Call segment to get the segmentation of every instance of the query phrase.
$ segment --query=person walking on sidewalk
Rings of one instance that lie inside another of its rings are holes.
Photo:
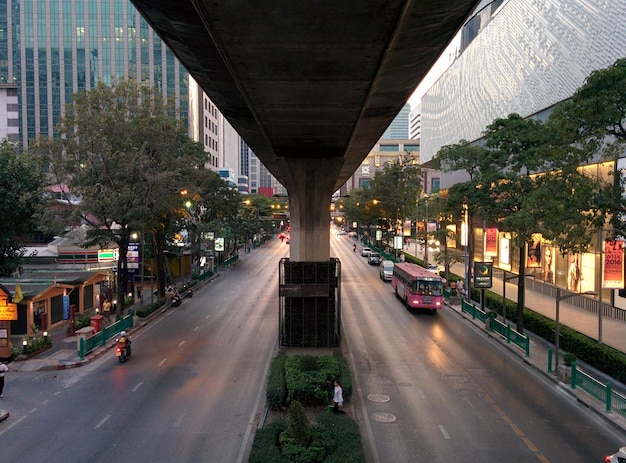
[[[3,396],[3,391],[5,378],[4,377],[6,372],[9,370],[6,364],[2,362],[0,362],[0,398],[4,397]]]

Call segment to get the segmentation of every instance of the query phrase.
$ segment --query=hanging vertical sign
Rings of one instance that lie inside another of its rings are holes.
[[[413,223],[409,220],[405,220],[403,224],[403,236],[408,237],[412,236],[411,235],[411,223]]]
[[[603,288],[622,289],[624,286],[624,271],[623,258],[624,240],[614,240],[603,242],[604,258]]]
[[[485,233],[484,252],[486,257],[495,257],[498,255],[497,242],[498,229],[494,227],[489,227],[491,228],[486,228]]]

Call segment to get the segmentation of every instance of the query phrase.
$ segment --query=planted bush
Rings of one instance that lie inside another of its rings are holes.
[[[333,357],[317,357],[317,369],[303,371],[301,368],[301,356],[295,356],[286,358],[285,365],[285,375],[288,393],[287,398],[288,402],[295,400],[308,405],[316,405],[328,403],[332,393],[332,381],[340,376],[339,361]],[[312,364],[305,362],[309,367]]]
[[[267,390],[266,396],[267,404],[270,409],[275,410],[286,403],[287,391],[285,376],[285,363],[286,357],[281,355],[273,359],[270,365]]]

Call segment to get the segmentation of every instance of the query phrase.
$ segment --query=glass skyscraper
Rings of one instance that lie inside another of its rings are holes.
[[[19,115],[19,131],[18,140],[24,146],[39,135],[53,136],[55,127],[66,103],[71,101],[73,92],[94,88],[98,81],[110,84],[119,78],[131,78],[159,89],[164,96],[173,97],[182,119],[188,124],[190,79],[187,72],[128,0],[0,0],[0,86],[5,85],[17,88]]]
[[[381,139],[400,139],[404,140],[409,138],[409,123],[410,105],[406,104],[397,115],[389,126],[385,131],[381,137]]]

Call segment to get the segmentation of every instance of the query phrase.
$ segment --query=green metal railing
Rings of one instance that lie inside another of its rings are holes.
[[[105,327],[99,332],[90,337],[84,339],[80,337],[78,353],[80,360],[84,360],[86,354],[87,354],[97,347],[105,345],[107,340],[112,338],[122,331],[132,328],[133,326],[134,311],[131,309],[126,317],[123,318],[107,327]]]
[[[578,387],[593,397],[605,404],[605,412],[609,413],[613,411],[626,418],[626,396],[612,390],[612,384],[609,382],[605,385],[578,368],[575,361],[571,364],[571,388],[574,389]]]
[[[530,342],[529,337],[521,334],[510,327],[510,324],[505,324],[496,318],[496,314],[492,312],[489,316],[490,319],[489,326],[490,331],[495,332],[499,334],[506,339],[507,343],[512,343],[524,351],[526,357],[530,357]]]
[[[475,306],[475,305],[471,304],[464,300],[462,302],[462,311],[467,313],[471,315],[473,319],[478,319],[483,322],[487,320],[488,314]]]
[[[239,260],[239,256],[237,255],[225,260],[222,267],[227,268],[233,265]]]

